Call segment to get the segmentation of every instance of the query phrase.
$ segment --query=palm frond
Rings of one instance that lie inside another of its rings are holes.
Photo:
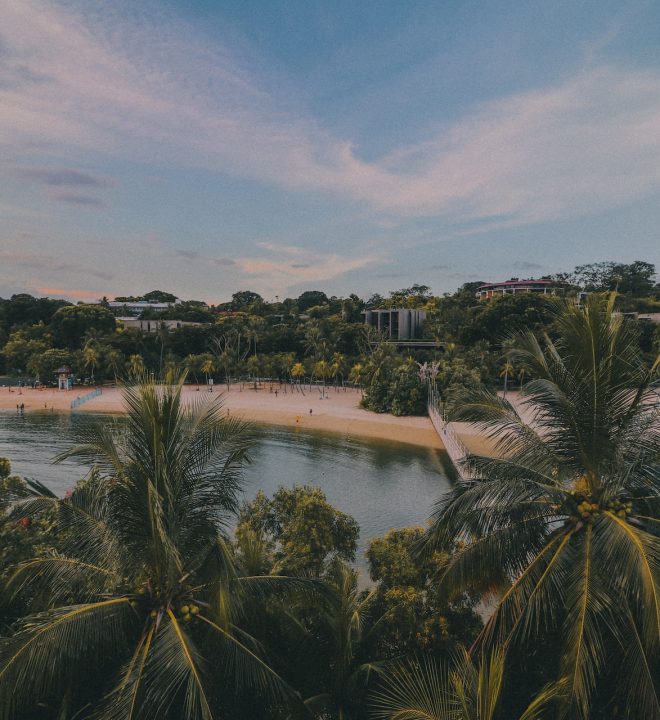
[[[370,695],[371,716],[376,720],[461,720],[459,713],[459,704],[447,675],[446,669],[425,658],[394,663],[382,673],[380,685]]]
[[[15,635],[0,640],[0,708],[6,709],[6,717],[11,717],[14,711],[29,707],[38,699],[59,686],[74,667],[82,674],[99,653],[122,653],[125,648],[132,615],[127,598],[119,597],[86,604],[63,607],[23,619]],[[58,661],[65,656],[68,660],[66,665]]]

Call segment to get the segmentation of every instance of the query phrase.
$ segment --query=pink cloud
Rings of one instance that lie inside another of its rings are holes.
[[[51,287],[37,287],[36,291],[42,295],[51,296],[70,298],[78,300],[99,300],[104,294],[97,291],[89,291],[80,289],[76,289]]]

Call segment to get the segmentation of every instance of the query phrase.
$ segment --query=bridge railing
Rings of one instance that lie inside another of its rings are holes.
[[[70,404],[71,409],[74,409],[80,406],[96,397],[100,396],[102,393],[102,388],[96,388],[96,389],[88,393],[73,400]]]
[[[469,472],[465,467],[462,462],[468,453],[468,449],[447,421],[444,412],[444,407],[440,399],[431,387],[429,389],[427,410],[429,417],[444,446],[447,453],[459,476],[463,479],[469,479]]]

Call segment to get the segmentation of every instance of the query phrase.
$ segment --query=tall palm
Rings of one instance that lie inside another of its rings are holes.
[[[504,386],[503,397],[506,398],[508,387],[508,382],[509,376],[513,373],[515,369],[510,359],[506,359],[500,369],[499,377],[503,377],[504,381]]]
[[[200,358],[200,370],[205,374],[206,378],[206,383],[208,386],[210,377],[215,371],[216,367],[216,363],[214,357],[209,353],[204,353]]]
[[[498,604],[481,637],[483,647],[497,643],[507,648],[549,632],[557,633],[563,646],[559,673],[568,680],[566,710],[572,718],[588,718],[593,691],[606,669],[619,677],[635,717],[660,717],[656,672],[660,639],[660,444],[658,396],[650,385],[655,369],[643,366],[630,325],[613,311],[613,297],[591,296],[582,310],[569,302],[558,309],[555,323],[558,338],[540,344],[531,332],[519,337],[512,358],[527,368],[532,378],[521,392],[521,412],[504,399],[483,390],[465,391],[450,418],[472,423],[496,441],[497,457],[468,456],[472,479],[461,482],[437,504],[429,537],[429,546],[461,547],[444,570],[444,582],[455,590],[503,580]]]
[[[105,362],[107,367],[112,373],[115,379],[119,374],[124,361],[124,356],[122,352],[115,348],[108,348],[105,354]]]
[[[0,706],[8,717],[27,717],[34,703],[100,682],[105,693],[95,718],[213,718],[216,709],[241,683],[282,695],[288,693],[286,685],[262,658],[258,643],[239,627],[244,597],[257,586],[271,589],[278,579],[238,577],[225,534],[226,523],[236,508],[241,468],[250,440],[245,424],[222,416],[220,403],[199,401],[189,409],[181,404],[182,381],[172,387],[145,383],[124,390],[127,417],[123,432],[114,432],[108,424],[84,426],[81,444],[58,458],[73,458],[93,466],[93,476],[68,498],[58,499],[41,486],[34,497],[19,502],[15,512],[25,517],[48,508],[56,510],[64,555],[39,558],[19,566],[11,583],[18,591],[47,599],[47,610],[23,619],[13,636],[0,640]]]
[[[354,385],[358,385],[363,393],[363,387],[362,383],[364,375],[364,365],[361,363],[355,363],[351,368],[348,379]]]
[[[88,341],[83,348],[83,359],[85,368],[91,369],[91,379],[94,383],[94,371],[99,359],[99,351],[97,343],[94,341]]]
[[[346,358],[341,352],[333,352],[331,362],[330,371],[336,385],[338,376],[341,380],[342,386],[344,385],[344,379],[346,372]]]
[[[440,667],[427,659],[402,661],[394,664],[382,672],[380,685],[371,697],[372,717],[376,720],[494,720],[499,709],[504,677],[504,654],[499,650],[494,650],[488,658],[483,658],[478,666],[467,651],[458,652],[451,667]],[[546,687],[519,716],[517,720],[540,720],[551,705],[561,696],[562,688],[560,684],[554,684]]]
[[[380,621],[372,616],[373,591],[369,593],[360,592],[357,585],[357,576],[354,570],[337,560],[330,569],[326,581],[326,591],[316,622],[312,623],[313,632],[320,632],[320,637],[314,639],[321,651],[321,656],[326,665],[324,675],[326,688],[322,692],[306,700],[307,707],[319,717],[343,720],[354,717],[370,678],[377,669],[379,664],[370,660],[371,641]]]
[[[298,388],[304,395],[301,385],[302,379],[305,375],[305,368],[303,363],[297,362],[292,365],[290,371],[291,375],[297,382]]]
[[[139,354],[133,354],[129,356],[126,366],[128,373],[130,377],[137,378],[141,376],[145,371],[145,365],[143,357]]]

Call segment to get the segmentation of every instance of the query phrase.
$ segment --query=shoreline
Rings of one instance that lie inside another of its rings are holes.
[[[324,399],[316,387],[305,391],[305,395],[288,387],[286,394],[279,385],[262,385],[257,391],[248,385],[232,387],[228,393],[226,386],[216,385],[212,395],[205,386],[186,385],[183,390],[183,401],[187,404],[206,398],[220,397],[223,405],[230,415],[262,425],[272,425],[318,431],[326,431],[335,434],[409,444],[437,450],[445,449],[427,416],[411,416],[399,417],[387,414],[377,414],[359,407],[360,390],[328,387]],[[12,388],[11,392],[3,386],[0,390],[0,411],[16,412],[16,405],[24,404],[24,413],[72,413],[70,402],[89,393],[95,388],[77,388],[67,391],[54,389]],[[121,391],[118,387],[103,388],[103,393],[76,408],[75,413],[123,414]]]

